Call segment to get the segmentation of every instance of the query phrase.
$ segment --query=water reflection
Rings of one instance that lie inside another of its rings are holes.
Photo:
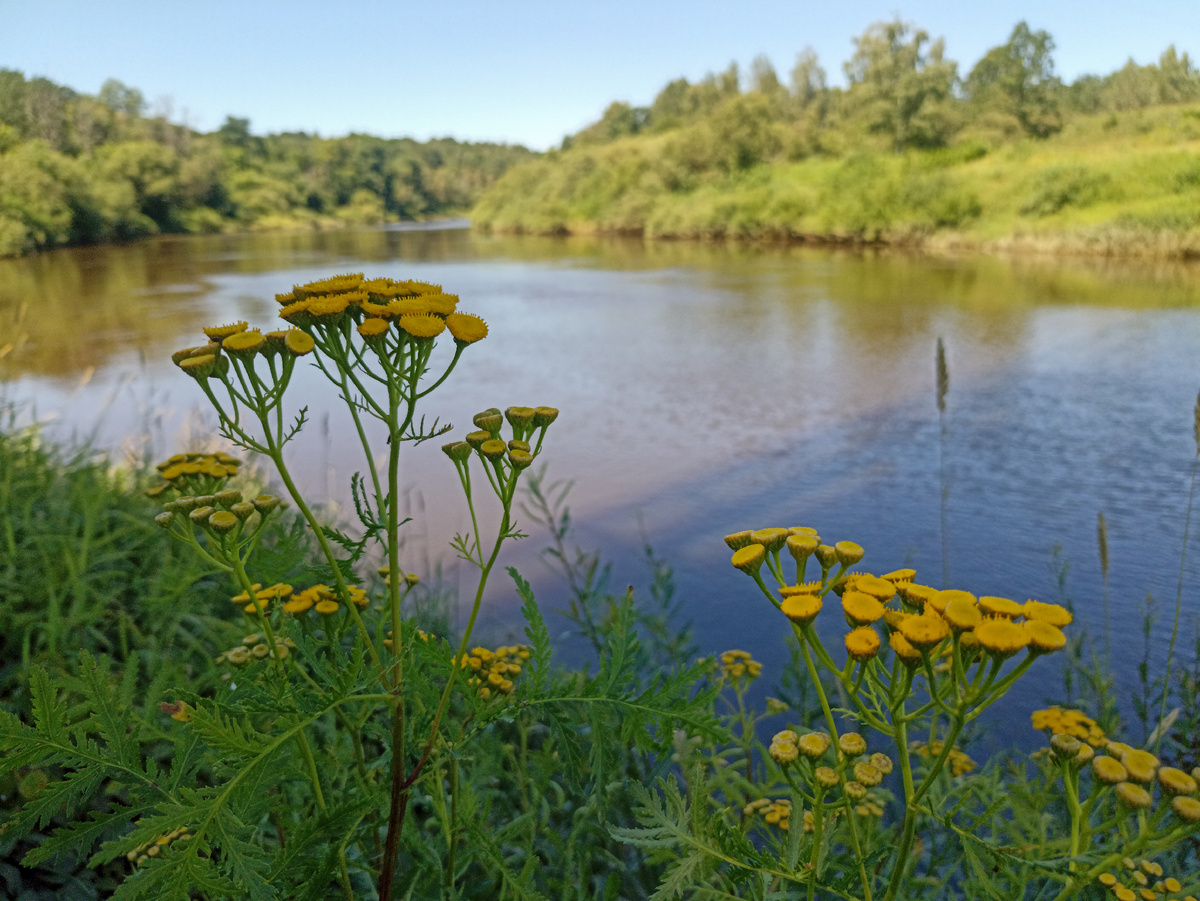
[[[1139,602],[1150,590],[1163,606],[1173,600],[1192,443],[1191,412],[1200,377],[1200,268],[1179,264],[1120,265],[1102,260],[931,258],[798,247],[497,237],[445,229],[166,238],[122,247],[65,251],[0,262],[0,322],[11,349],[0,360],[9,393],[112,447],[144,431],[155,455],[178,451],[182,424],[211,434],[212,418],[188,419],[200,395],[166,360],[171,350],[199,340],[201,325],[241,318],[265,325],[275,313],[274,292],[332,271],[360,270],[443,283],[492,324],[492,336],[467,354],[430,411],[464,427],[477,409],[514,403],[551,404],[564,410],[547,449],[553,476],[577,480],[571,503],[585,543],[606,547],[618,560],[617,581],[638,582],[639,524],[674,564],[706,650],[739,644],[772,664],[782,664],[780,633],[731,571],[720,535],[740,528],[807,523],[867,546],[872,566],[916,565],[936,585],[941,573],[933,348],[939,335],[947,341],[951,370],[946,456],[952,580],[982,593],[1056,599],[1063,561],[1082,625],[1098,630],[1100,583],[1095,546],[1095,514],[1105,511],[1112,557],[1114,622],[1120,634],[1139,634]],[[301,468],[307,489],[342,497],[360,454],[341,428],[332,392],[309,371],[294,383],[295,403],[309,405],[313,423]],[[408,453],[405,472],[424,526],[413,551],[436,563],[463,519],[445,459],[434,446]],[[534,541],[513,557],[555,608],[562,590],[537,568]],[[501,581],[488,601],[491,626],[503,630],[516,610],[511,589]],[[1055,684],[1030,687],[999,714],[1043,701]],[[1152,635],[1153,654],[1161,654],[1170,617],[1161,618]],[[1131,672],[1137,643],[1120,642],[1121,663]],[[1193,590],[1185,598],[1191,628],[1197,607]]]

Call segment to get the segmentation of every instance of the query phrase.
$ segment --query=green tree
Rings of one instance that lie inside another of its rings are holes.
[[[758,54],[751,63],[751,90],[765,95],[769,97],[777,97],[786,91],[779,79],[775,69],[770,60],[765,54]]]
[[[103,176],[110,183],[124,182],[131,188],[138,212],[152,221],[156,230],[170,230],[173,224],[173,215],[182,198],[179,181],[180,160],[172,150],[150,141],[116,143],[103,148],[100,163]]]
[[[607,107],[601,119],[597,122],[578,133],[575,137],[575,141],[583,145],[607,143],[622,137],[639,133],[647,121],[648,110],[644,108],[635,108],[624,102],[614,102]]]
[[[807,108],[822,98],[827,90],[825,69],[820,66],[816,52],[810,47],[806,47],[797,56],[796,62],[791,71],[792,93],[802,110]]]
[[[26,83],[23,73],[10,69],[0,68],[0,122],[9,126],[15,131],[18,138],[24,138],[27,132],[28,120],[25,101]]]
[[[1052,54],[1055,45],[1051,36],[1044,30],[1034,31],[1022,20],[1014,28],[1006,44],[991,49],[973,68],[965,83],[973,105],[979,113],[997,111],[1015,118],[1025,133],[1042,139],[1060,130],[1063,124],[1059,103],[1060,81],[1055,77]]]
[[[956,78],[956,63],[944,59],[944,42],[940,38],[929,44],[929,33],[897,20],[872,25],[859,37],[854,39],[855,52],[844,68],[850,81],[851,102],[869,130],[889,136],[896,152],[909,147],[945,145],[953,129],[954,117],[949,107]]]
[[[115,78],[105,80],[96,98],[116,113],[122,113],[131,118],[136,118],[142,115],[145,105],[144,97],[141,91],[127,86]]]

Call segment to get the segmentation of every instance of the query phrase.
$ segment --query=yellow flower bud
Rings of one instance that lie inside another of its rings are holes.
[[[860,734],[853,732],[849,732],[841,735],[838,740],[838,746],[843,754],[852,759],[860,756],[866,752],[866,742]]]
[[[812,732],[800,737],[797,742],[799,750],[807,758],[815,761],[825,755],[831,745],[831,740],[829,736],[818,732]]]
[[[781,549],[789,536],[788,530],[780,528],[766,528],[753,531],[751,537],[752,541],[763,545],[768,552],[776,552]]]
[[[845,646],[850,657],[857,662],[862,663],[876,656],[880,647],[880,640],[877,632],[869,625],[853,629],[845,638]]]
[[[836,771],[827,766],[817,767],[814,773],[815,780],[818,785],[826,789],[834,787],[838,785],[840,780]]]
[[[869,788],[877,786],[881,783],[883,775],[872,763],[866,762],[859,762],[854,765],[854,773],[856,781]]]
[[[1146,809],[1152,805],[1152,797],[1146,789],[1139,785],[1129,782],[1123,782],[1117,785],[1116,792],[1118,800],[1131,809]]]
[[[1187,795],[1194,794],[1197,790],[1197,782],[1189,775],[1180,769],[1172,767],[1161,767],[1157,773],[1157,778],[1164,791],[1172,795]]]
[[[837,562],[838,558],[836,550],[832,547],[827,545],[821,544],[816,549],[814,553],[818,561],[822,567],[827,569]]]
[[[213,513],[208,520],[208,524],[216,534],[226,534],[230,532],[239,525],[240,521],[234,513],[227,511],[219,511]]]
[[[859,562],[864,556],[864,549],[859,545],[853,542],[847,541],[840,541],[834,547],[836,557],[839,563],[849,566]]]
[[[1124,782],[1127,778],[1127,772],[1123,764],[1115,758],[1106,756],[1096,756],[1092,762],[1093,777],[1106,784],[1116,784]]]
[[[1178,796],[1172,800],[1172,809],[1176,815],[1187,822],[1192,823],[1200,822],[1200,800],[1187,796]]]
[[[755,543],[745,546],[734,553],[731,559],[732,565],[740,570],[749,574],[755,573],[761,568],[766,556],[766,549],[760,544]]]
[[[482,454],[489,459],[496,459],[504,455],[507,449],[506,443],[498,439],[490,439],[481,444],[479,449]]]

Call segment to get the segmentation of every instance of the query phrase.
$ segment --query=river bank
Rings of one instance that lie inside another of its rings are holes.
[[[812,155],[802,159],[770,161],[739,171],[691,171],[670,134],[630,137],[599,146],[576,147],[515,166],[484,194],[470,213],[475,227],[499,233],[640,235],[650,239],[746,240],[912,248],[935,251],[1075,255],[1161,259],[1193,259],[1200,255],[1200,105],[1181,105],[1079,118],[1051,138],[998,144],[973,139],[940,149],[899,153],[866,149]]]

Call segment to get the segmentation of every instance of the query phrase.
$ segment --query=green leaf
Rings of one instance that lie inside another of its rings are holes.
[[[528,582],[523,579],[514,567],[508,567],[507,572],[514,581],[518,592],[523,601],[522,612],[527,624],[524,632],[532,644],[532,653],[530,663],[532,692],[540,696],[544,691],[550,665],[551,651],[550,636],[539,607]]]

